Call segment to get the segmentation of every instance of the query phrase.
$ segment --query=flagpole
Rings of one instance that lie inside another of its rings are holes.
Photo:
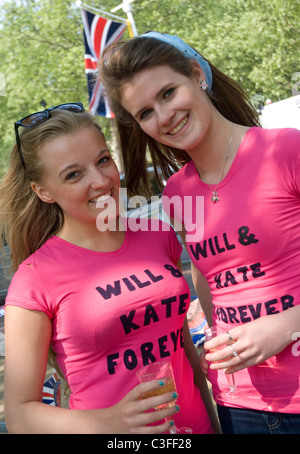
[[[132,32],[132,36],[130,37],[137,36],[138,36],[138,34],[133,16],[132,11],[132,7],[131,3],[135,0],[123,0],[123,3],[112,9],[111,12],[114,12],[121,8],[123,9],[123,10],[127,15],[128,20],[130,24],[130,27]]]
[[[88,10],[92,10],[99,13],[106,15],[123,22],[127,24],[128,23],[127,20],[121,17],[107,12],[91,6],[84,4],[79,0],[77,0],[75,3],[77,7],[81,8],[81,7],[86,9]]]

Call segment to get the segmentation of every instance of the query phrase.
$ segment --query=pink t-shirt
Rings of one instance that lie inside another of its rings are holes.
[[[247,131],[229,172],[218,187],[219,203],[213,204],[211,200],[212,189],[202,182],[192,160],[168,180],[164,195],[171,197],[176,194],[182,199],[188,195],[193,198],[192,213],[196,211],[195,196],[204,196],[204,236],[187,243],[187,248],[192,261],[205,277],[210,285],[214,307],[213,322],[227,330],[261,317],[278,313],[300,304],[300,131],[289,129],[266,130],[254,127]],[[287,413],[300,413],[300,363],[299,352],[300,324],[299,319],[299,331],[291,341],[295,341],[280,353],[261,365],[238,371],[235,375],[236,384],[240,392],[233,401],[225,400],[217,402],[223,405],[260,409],[270,406],[275,398],[282,398],[279,411]],[[223,371],[215,372],[210,371],[209,377],[213,386],[214,395],[228,387]],[[185,215],[179,210],[180,216]]]
[[[117,403],[137,384],[136,371],[148,362],[172,360],[179,395],[178,402],[182,410],[174,417],[176,424],[191,427],[195,433],[206,433],[211,432],[209,419],[198,389],[193,383],[193,371],[183,349],[182,327],[190,299],[188,285],[176,266],[181,254],[181,247],[173,230],[162,231],[162,223],[152,220],[158,227],[157,231],[127,231],[121,248],[113,252],[100,253],[79,247],[53,236],[20,266],[11,283],[5,305],[14,305],[45,312],[53,322],[52,346],[57,355],[57,361],[71,389],[70,409],[89,409],[109,407]]]

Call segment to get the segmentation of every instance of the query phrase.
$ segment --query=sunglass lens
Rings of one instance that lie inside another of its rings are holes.
[[[49,117],[49,111],[56,110],[56,109],[61,110],[67,110],[73,112],[83,112],[84,108],[82,104],[80,103],[66,103],[44,110],[46,111],[37,112],[30,115],[17,122],[17,124],[26,127],[34,127],[42,123],[48,119]]]
[[[82,112],[84,109],[82,104],[68,103],[64,104],[63,104],[56,107],[56,109],[62,110],[66,110],[74,112]]]
[[[39,112],[30,115],[21,120],[21,125],[26,126],[30,125],[31,126],[35,126],[43,122],[47,117],[47,113],[45,112]]]

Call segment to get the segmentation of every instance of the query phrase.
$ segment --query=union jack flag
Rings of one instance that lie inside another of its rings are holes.
[[[105,19],[82,9],[82,17],[84,29],[84,34],[85,54],[84,58],[85,62],[85,71],[87,79],[89,98],[89,109],[90,113],[112,118],[113,116],[107,101],[103,95],[103,86],[97,79],[97,63],[100,55],[104,48],[111,43],[120,39],[122,36],[127,26],[125,23],[120,23]]]
[[[61,382],[56,371],[54,371],[53,375],[47,379],[44,383],[43,390],[42,402],[53,406],[57,406],[60,407],[61,405]]]

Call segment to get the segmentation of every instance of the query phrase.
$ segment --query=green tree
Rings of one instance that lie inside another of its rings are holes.
[[[72,3],[59,1],[53,2],[46,0],[40,2],[32,0],[25,1],[11,1],[4,3],[3,7],[5,12],[2,23],[0,51],[1,69],[6,74],[6,82],[5,95],[0,99],[2,112],[5,111],[5,121],[0,121],[1,146],[2,150],[13,143],[13,122],[31,112],[42,110],[44,103],[49,106],[68,100],[73,101],[86,98],[84,66],[82,48],[81,22],[78,11],[71,7]],[[7,156],[6,149],[1,155]]]
[[[177,34],[202,53],[222,70],[238,80],[253,98],[263,100],[270,97],[274,102],[292,95],[293,75],[300,71],[299,63],[300,49],[299,36],[300,0],[200,0],[136,0],[132,3],[134,17],[139,35],[149,30],[156,30],[165,33]],[[9,153],[14,142],[13,122],[28,113],[42,109],[43,100],[49,106],[69,101],[82,101],[88,107],[87,91],[83,57],[84,53],[81,13],[73,0],[0,0],[0,77],[0,172],[5,170]],[[122,0],[106,0],[101,4],[95,0],[89,0],[89,5],[109,12],[114,7]],[[99,121],[108,138],[113,121],[100,116]],[[120,9],[116,14],[126,18]],[[123,38],[128,39],[130,34],[126,31]],[[6,85],[3,90],[3,79]]]

